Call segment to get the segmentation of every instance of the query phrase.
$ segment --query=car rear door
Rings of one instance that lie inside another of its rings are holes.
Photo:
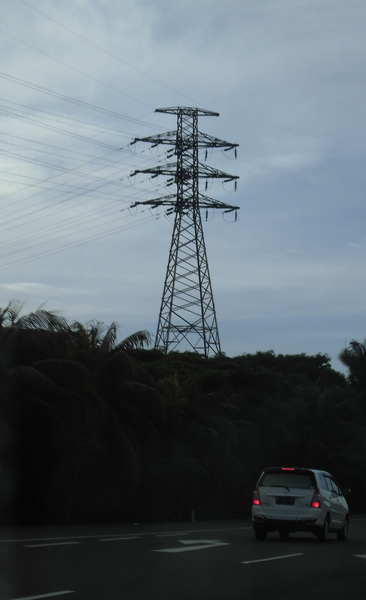
[[[344,498],[338,485],[335,481],[331,476],[327,475],[325,478],[329,492],[328,499],[329,499],[331,515],[331,522],[333,526],[337,528],[341,528],[344,522],[345,517],[347,512],[347,504]]]
[[[272,470],[264,474],[259,484],[259,490],[262,508],[267,518],[286,520],[295,520],[303,518],[308,512],[314,493],[314,485],[313,476],[310,471],[297,469],[278,469],[277,471]]]

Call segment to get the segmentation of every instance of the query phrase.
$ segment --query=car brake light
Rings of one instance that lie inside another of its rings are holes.
[[[313,497],[310,506],[312,508],[321,508],[321,498],[319,490],[316,490],[313,495]]]
[[[293,471],[296,469],[287,467],[282,467],[282,469],[280,470],[285,471]]]
[[[253,493],[253,497],[252,504],[257,506],[262,504],[261,503],[261,502],[259,494],[259,490],[257,488]]]

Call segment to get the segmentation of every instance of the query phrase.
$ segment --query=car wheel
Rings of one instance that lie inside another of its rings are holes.
[[[318,536],[319,541],[323,542],[327,542],[329,537],[329,526],[330,522],[329,515],[327,515],[325,522],[323,526],[319,531]]]
[[[256,539],[260,540],[264,540],[266,537],[267,533],[268,533],[266,528],[261,526],[256,526],[258,527],[254,527],[254,531]]]
[[[337,536],[338,540],[343,541],[347,540],[348,535],[349,523],[349,519],[350,518],[346,517],[342,528],[341,530],[337,531]]]

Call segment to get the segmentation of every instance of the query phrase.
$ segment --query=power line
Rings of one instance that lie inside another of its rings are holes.
[[[114,203],[118,202],[120,207],[126,197],[129,202],[140,199],[147,193],[143,180],[131,187],[131,182],[124,175],[124,170],[129,163],[126,153],[127,147],[118,148],[112,143],[82,134],[87,130],[94,131],[98,135],[127,135],[107,127],[22,104],[2,98],[0,113],[9,119],[16,119],[25,123],[31,128],[38,127],[56,134],[69,137],[80,143],[109,149],[107,154],[92,156],[78,148],[62,147],[30,137],[3,132],[9,138],[27,142],[19,147],[18,143],[7,141],[1,150],[1,154],[9,159],[11,170],[4,168],[3,173],[8,173],[8,179],[2,178],[3,183],[17,184],[22,188],[3,193],[3,198],[12,196],[11,204],[2,204],[3,212],[1,225],[4,232],[15,231],[19,235],[13,235],[10,242],[4,242],[2,247],[9,253],[31,252],[50,236],[50,244],[68,235],[84,235],[85,231],[108,225],[115,217],[109,220],[109,216],[116,213]],[[158,126],[55,91],[9,73],[0,72],[0,77],[5,81],[77,106],[85,110],[90,110],[110,118],[122,120],[132,124],[162,130]],[[128,63],[50,17],[27,2],[19,1],[95,47],[174,92],[178,92]],[[86,73],[17,38],[9,33],[1,32],[6,36],[87,77]],[[45,179],[28,175],[27,164],[34,165],[53,174]],[[90,201],[97,198],[109,202],[109,207],[91,208]],[[66,205],[73,213],[50,224],[45,221],[65,212]],[[121,161],[108,161],[103,157],[119,152],[125,156]],[[118,92],[124,93],[95,78],[89,77],[99,84]],[[24,172],[14,171],[13,164],[22,165]],[[38,189],[35,193],[22,197],[29,188]],[[157,158],[147,154],[143,159],[148,163]],[[68,168],[68,159],[78,163],[77,167]],[[105,177],[95,174],[101,169],[107,169]],[[128,196],[123,194],[122,189],[131,190]],[[12,209],[16,203],[20,209],[16,212]],[[65,182],[65,175],[74,178]],[[93,235],[87,240],[100,239]],[[11,209],[11,214],[6,214],[6,208]],[[37,251],[36,257],[44,255]],[[86,167],[94,170],[85,172]],[[41,220],[46,224],[39,227]],[[135,158],[129,152],[128,157]],[[84,181],[82,185],[74,183]],[[59,250],[53,249],[52,254]],[[18,180],[12,181],[12,176]]]
[[[93,241],[97,241],[119,232],[143,225],[147,222],[154,220],[160,217],[155,216],[142,220],[137,223],[131,223],[127,226],[121,227],[115,227],[97,235],[91,236],[82,240],[57,247],[51,250],[33,254],[34,255],[29,255],[25,258],[16,260],[12,262],[6,263],[0,266],[0,271],[2,271],[19,266],[62,252],[87,244]]]
[[[56,211],[55,202],[48,196],[43,202],[45,206],[39,205],[35,207],[29,206],[29,200],[32,196],[26,198],[28,210],[23,209],[18,210],[19,217],[12,211],[12,217],[7,219],[3,216],[2,225],[5,233],[9,233],[12,229],[17,228],[23,220],[28,227],[32,226],[32,222],[36,222],[36,227],[32,229],[32,233],[25,237],[24,230],[19,234],[18,239],[13,235],[12,240],[11,247],[22,243],[27,239],[37,238],[47,236],[51,230],[56,231],[66,228],[71,219],[74,224],[80,223],[79,231],[82,232],[84,228],[85,222],[89,220],[90,210],[90,205],[89,201],[90,193],[93,192],[93,197],[102,199],[109,195],[108,201],[111,201],[111,194],[115,198],[114,203],[123,201],[123,194],[119,192],[111,192],[105,189],[105,186],[112,184],[118,189],[122,188],[131,190],[131,184],[126,185],[122,182],[116,181],[106,182],[102,179],[98,187],[90,188],[79,188],[78,193],[66,198],[64,190],[59,196],[61,199],[56,202],[60,208]],[[51,226],[39,227],[39,220],[49,218],[55,219],[57,216],[57,225]],[[73,216],[67,219],[60,222],[57,213],[61,213],[65,211],[65,207],[73,211]],[[135,189],[134,193],[130,191],[126,199],[130,202],[133,197],[147,191],[145,190]],[[75,212],[82,205],[87,205],[88,212],[78,216]],[[78,202],[70,204],[70,200],[79,198]],[[48,193],[52,188],[47,188]],[[9,243],[5,244],[9,249]],[[74,174],[76,171],[70,171]],[[103,169],[104,165],[99,168]]]
[[[97,112],[115,118],[131,122],[140,125],[145,123],[139,119],[132,118],[112,110],[106,109],[79,99],[75,98],[59,93],[22,79],[8,74],[1,71],[0,76],[2,78],[18,85],[26,87],[58,99],[74,104],[83,108]],[[162,129],[159,127],[155,127],[148,123],[144,125],[156,129]]]
[[[139,99],[123,91],[103,82],[92,76],[87,74],[73,66],[70,65],[59,59],[54,57],[30,44],[10,34],[0,30],[0,33],[4,35],[13,39],[19,43],[28,47],[58,63],[74,71],[75,72],[84,76],[107,88],[119,93],[149,108],[153,108],[150,105]]]
[[[121,131],[121,130],[96,123],[95,121],[91,123],[88,121],[82,120],[79,118],[69,116],[55,112],[47,111],[47,110],[32,106],[28,104],[24,104],[2,98],[0,98],[0,102],[10,105],[21,114],[23,113],[33,115],[33,116],[38,115],[41,119],[48,120],[52,120],[52,122],[61,122],[64,126],[65,122],[69,125],[90,131],[101,133],[106,133],[109,135],[118,136],[119,138],[124,137],[131,139],[134,134]],[[5,106],[3,110],[9,108]],[[13,113],[16,117],[17,113]]]
[[[184,97],[190,101],[195,102],[194,100],[183,93],[178,91],[149,74],[116,55],[107,50],[95,42],[87,38],[39,9],[25,0],[17,0],[53,22],[70,33],[109,56],[132,69],[139,73],[150,80],[182,97]]]

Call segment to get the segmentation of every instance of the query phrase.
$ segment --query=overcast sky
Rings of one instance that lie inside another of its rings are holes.
[[[24,302],[24,313],[41,306],[83,323],[92,319],[121,325],[121,338],[143,328],[155,335],[172,231],[172,220],[161,211],[129,210],[129,204],[167,194],[164,178],[128,177],[133,170],[147,168],[165,161],[166,145],[151,150],[148,144],[129,145],[132,139],[176,129],[175,116],[153,112],[159,107],[196,106],[220,113],[220,117],[201,117],[199,130],[239,145],[237,160],[219,150],[213,151],[207,163],[240,177],[237,191],[217,181],[210,183],[209,196],[240,207],[238,222],[216,210],[203,223],[222,349],[229,356],[269,350],[279,353],[328,353],[336,370],[342,368],[336,357],[351,339],[366,339],[366,208],[365,204],[366,6],[365,0],[97,0],[1,0],[0,5],[0,158],[1,170],[0,307],[15,299]]]

